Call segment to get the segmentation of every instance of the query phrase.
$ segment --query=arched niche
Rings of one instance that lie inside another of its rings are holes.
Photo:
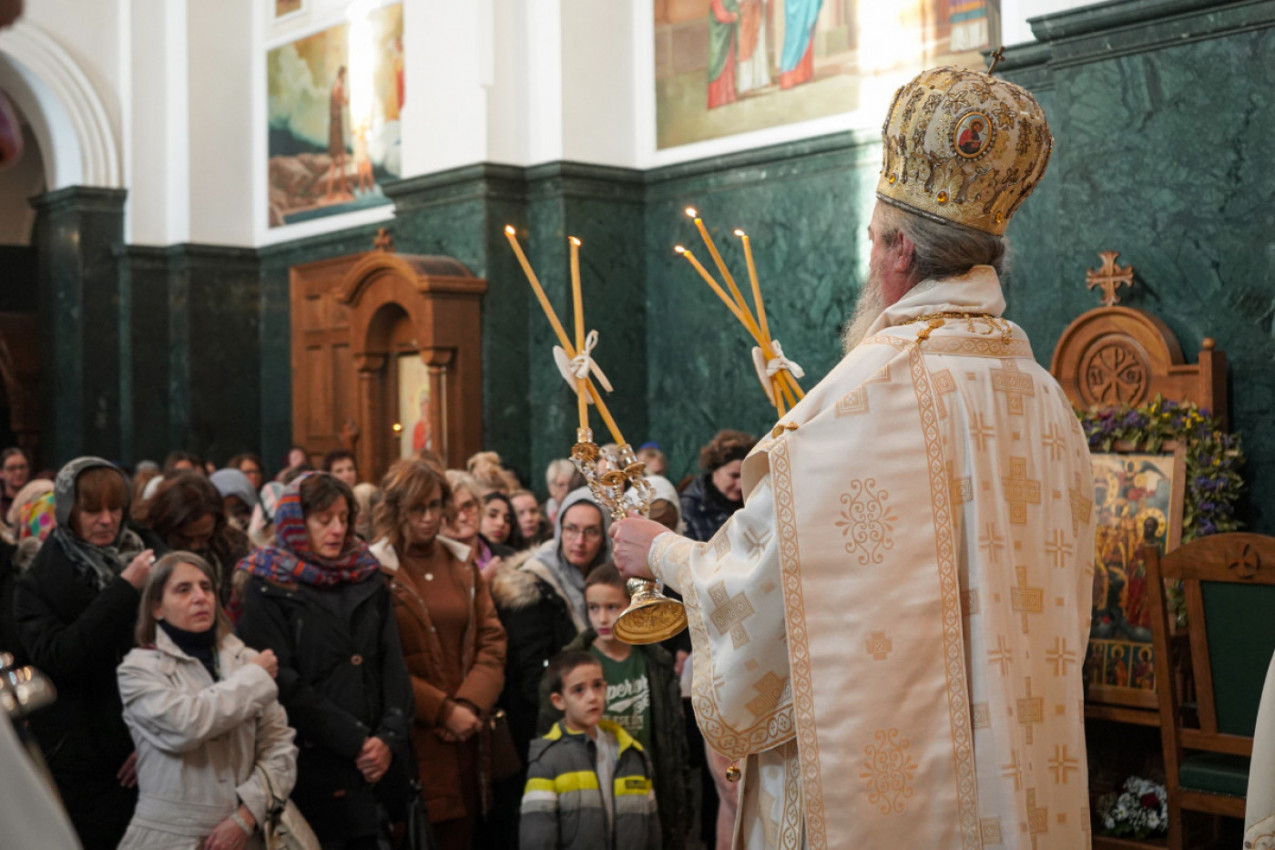
[[[394,459],[424,447],[437,452],[449,466],[458,466],[482,447],[481,301],[488,285],[453,258],[409,255],[378,250],[293,267],[291,271],[293,338],[293,440],[309,449],[316,463],[324,452],[343,447],[354,450],[363,480],[376,481]]]
[[[121,189],[123,168],[119,142],[110,121],[107,105],[88,76],[71,54],[40,26],[28,20],[20,20],[0,34],[0,87],[10,95],[29,122],[43,155],[48,191],[78,185]]]

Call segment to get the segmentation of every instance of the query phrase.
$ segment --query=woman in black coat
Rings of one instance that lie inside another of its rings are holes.
[[[123,720],[115,669],[132,647],[141,590],[156,558],[141,535],[125,523],[130,492],[122,473],[105,459],[84,456],[65,465],[54,482],[57,524],[27,572],[19,579],[14,594],[14,615],[27,660],[51,678],[58,692],[56,703],[32,715],[31,724],[74,826],[85,849],[115,848],[131,820],[136,801],[134,744]]]
[[[408,731],[416,710],[389,593],[376,560],[354,534],[356,506],[350,488],[328,473],[310,473],[295,480],[284,491],[274,511],[278,546],[259,549],[238,565],[252,576],[244,596],[238,634],[250,647],[274,650],[279,662],[279,699],[297,732],[298,778],[292,797],[326,848],[375,848],[383,831],[377,809],[378,802],[397,820],[408,795],[407,777],[414,762]]]

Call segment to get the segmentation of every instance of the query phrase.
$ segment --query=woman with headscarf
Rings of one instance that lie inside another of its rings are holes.
[[[210,483],[215,487],[222,498],[223,510],[228,522],[238,530],[246,533],[253,510],[259,499],[257,491],[245,473],[233,468],[223,468],[213,473],[209,478]]]
[[[136,802],[135,753],[124,719],[114,670],[133,645],[133,632],[142,588],[154,563],[156,542],[126,524],[129,488],[122,472],[106,460],[84,456],[65,465],[55,480],[56,524],[37,557],[15,588],[14,615],[28,660],[51,678],[59,694],[56,702],[32,716],[31,724],[74,826],[86,850],[116,847],[130,820]]]
[[[492,596],[508,636],[505,695],[501,697],[520,756],[525,760],[530,740],[534,737],[539,705],[539,684],[547,660],[559,652],[589,625],[584,594],[585,578],[591,570],[608,559],[611,545],[607,535],[611,517],[593,501],[586,487],[570,492],[563,500],[555,525],[555,536],[521,559],[515,558],[499,565],[491,579]]]
[[[245,591],[238,633],[248,646],[275,651],[279,661],[279,699],[298,735],[298,780],[291,796],[326,848],[374,850],[383,837],[378,802],[399,820],[409,795],[407,768],[412,757],[409,729],[416,710],[389,591],[380,573],[380,565],[354,533],[356,505],[350,488],[329,473],[305,473],[286,487],[274,511],[277,546],[258,549],[238,565],[252,576]]]
[[[445,478],[423,460],[405,459],[395,462],[382,481],[383,496],[375,521],[379,539],[371,548],[389,582],[417,708],[413,734],[428,815],[443,850],[469,850],[477,819],[490,795],[490,766],[482,760],[483,728],[503,687],[506,640],[486,583],[464,546],[439,536],[445,514],[451,507],[451,492]]]

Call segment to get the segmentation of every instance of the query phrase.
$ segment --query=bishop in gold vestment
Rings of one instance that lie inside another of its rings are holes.
[[[1092,572],[1092,487],[1088,447],[1069,401],[1037,360],[1022,329],[1001,318],[1005,304],[994,265],[974,264],[933,276],[933,235],[949,228],[921,209],[924,199],[882,190],[872,226],[872,259],[866,336],[756,447],[743,466],[746,505],[708,543],[696,543],[631,518],[615,527],[617,565],[629,575],[653,574],[684,595],[693,643],[693,707],[709,745],[744,764],[735,845],[748,848],[1006,848],[1075,850],[1090,846],[1081,668],[1088,629]],[[892,121],[911,103],[911,117],[961,158],[955,143],[972,110],[985,117],[992,148],[981,173],[999,156],[1020,159],[1015,173],[1040,179],[1049,135],[1034,132],[1026,106],[1010,118],[987,101],[1031,96],[988,75],[941,68],[918,98],[903,89],[891,110]],[[985,244],[999,263],[1004,222],[1034,185],[1033,180],[949,215],[976,256]],[[943,183],[940,160],[928,191],[907,156],[897,163],[888,121],[885,188],[907,177],[915,194],[939,191],[954,204],[958,187]],[[903,148],[926,135],[902,131]],[[948,100],[927,97],[937,87]]]

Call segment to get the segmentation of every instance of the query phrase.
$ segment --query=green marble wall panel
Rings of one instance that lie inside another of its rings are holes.
[[[637,446],[648,432],[646,326],[644,282],[642,179],[640,173],[571,163],[554,163],[529,170],[528,237],[524,246],[551,303],[568,333],[573,335],[574,321],[570,281],[568,236],[581,239],[580,268],[586,332],[598,330],[600,341],[594,353],[615,390],[605,401],[625,439]],[[551,459],[569,457],[579,420],[575,396],[553,365],[551,350],[559,341],[532,295],[521,270],[514,266],[511,288],[527,303],[529,392],[533,403],[530,421],[532,483],[538,491],[544,492],[544,471]],[[599,445],[612,440],[600,416],[590,407],[590,424]]]
[[[785,353],[806,369],[805,387],[810,388],[840,360],[839,329],[849,317],[866,273],[867,231],[880,155],[880,143],[869,135],[840,134],[716,160],[658,170],[648,174],[645,245],[650,385],[650,438],[659,442],[670,459],[669,476],[675,481],[697,470],[698,450],[721,427],[739,428],[759,435],[774,424],[775,415],[756,378],[751,359],[752,339],[673,246],[681,242],[709,269],[716,270],[684,208],[697,208],[738,283],[747,291],[748,280],[742,247],[732,231],[739,227],[749,234],[772,335],[782,343]]]
[[[1081,9],[1035,22],[1037,35],[1050,40],[1018,55],[1011,49],[1006,75],[1038,91],[1056,139],[1050,170],[1037,193],[1011,225],[1016,265],[1011,316],[1024,325],[1037,343],[1036,357],[1047,365],[1053,342],[1069,320],[1098,302],[1084,287],[1085,269],[1098,266],[1098,250],[1120,250],[1120,262],[1135,266],[1137,285],[1122,303],[1156,314],[1175,332],[1189,361],[1194,361],[1204,337],[1213,337],[1229,358],[1231,426],[1243,434],[1249,461],[1246,477],[1252,487],[1244,517],[1255,531],[1275,533],[1275,438],[1268,428],[1275,410],[1275,383],[1270,376],[1275,331],[1275,180],[1270,169],[1270,142],[1275,133],[1275,2],[1223,4],[1142,0]]]
[[[125,191],[76,186],[49,192],[31,201],[37,212],[36,234],[39,251],[39,303],[42,345],[41,362],[46,367],[41,383],[42,432],[40,465],[57,466],[86,452],[115,459],[120,453],[120,400],[119,275],[112,249],[122,238]]]
[[[168,297],[168,252],[162,247],[120,246],[116,252],[119,258],[121,303],[120,314],[121,337],[127,341],[121,356],[120,374],[121,392],[121,462],[130,466],[143,459],[162,460],[172,446],[170,428],[169,364],[170,360]]]
[[[170,249],[171,261],[184,289],[184,350],[180,359],[184,373],[173,362],[173,375],[186,386],[184,398],[189,407],[181,413],[185,431],[174,431],[173,447],[189,449],[220,465],[238,452],[258,450],[260,431],[260,317],[258,256],[255,250],[203,245],[181,245]]]

